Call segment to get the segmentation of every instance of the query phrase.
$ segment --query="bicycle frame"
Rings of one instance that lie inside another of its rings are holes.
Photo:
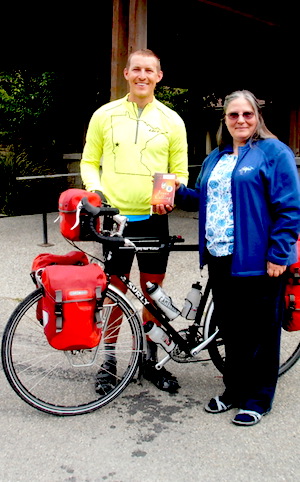
[[[123,283],[142,304],[164,327],[180,350],[185,352],[189,356],[194,357],[212,341],[218,333],[218,329],[209,337],[196,346],[191,346],[193,338],[195,339],[195,334],[192,338],[192,328],[189,335],[190,341],[183,338],[170,324],[170,319],[157,306],[153,306],[146,298],[142,292],[124,275],[116,275]],[[160,250],[175,251],[190,251],[199,250],[196,244],[181,246],[174,244],[185,241],[181,236],[171,236],[166,240],[160,240],[157,238],[138,237],[126,239],[122,238],[126,243],[115,245],[115,249],[134,249],[135,252],[142,251],[156,251]],[[111,244],[112,240],[117,241],[121,240],[126,222],[124,222],[124,216],[114,213],[106,217],[107,228],[111,230],[113,221],[117,223],[119,227],[112,237],[108,238],[97,233],[94,227],[91,216],[89,224],[91,232],[95,235],[94,239],[102,244],[108,242],[110,246],[106,251],[105,271],[110,280],[110,269],[114,251]],[[202,302],[198,308],[196,319],[194,323],[194,335],[199,327],[210,290],[209,284],[207,284],[204,294]],[[99,215],[101,208],[94,209],[86,200],[82,200],[82,207],[90,213],[94,215]],[[160,368],[173,356],[169,355],[156,365],[156,368]],[[136,246],[136,244],[142,244],[147,243],[143,246]],[[111,207],[109,212],[114,211]],[[155,242],[152,246],[150,241]]]
[[[126,275],[116,275],[120,280],[133,295],[143,306],[166,330],[180,350],[185,352],[189,356],[195,357],[202,350],[214,339],[218,332],[218,330],[209,337],[205,338],[201,343],[195,345],[193,342],[200,326],[202,317],[207,303],[210,291],[210,286],[209,282],[207,283],[200,302],[194,322],[188,327],[189,335],[188,339],[183,338],[170,323],[170,320],[159,307],[151,303],[134,283]],[[140,246],[133,248],[136,252],[141,251],[157,251],[165,249],[169,251],[193,251],[198,250],[198,245],[194,244],[190,245],[175,245],[175,242],[181,242],[185,241],[181,237],[171,236],[167,243],[161,241],[156,238],[129,238],[135,243],[149,243],[145,246]],[[173,357],[169,354],[156,364],[157,369],[162,368],[165,363]],[[106,265],[108,278],[110,277],[110,261]],[[110,251],[107,258],[111,261],[113,257],[113,253],[114,252]],[[150,243],[161,243],[157,246],[151,246]]]

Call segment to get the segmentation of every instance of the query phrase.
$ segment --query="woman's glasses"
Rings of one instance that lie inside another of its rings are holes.
[[[239,118],[240,114],[236,112],[233,112],[225,115],[231,120],[237,120]],[[244,112],[241,114],[245,120],[249,120],[253,118],[255,114],[252,112]]]

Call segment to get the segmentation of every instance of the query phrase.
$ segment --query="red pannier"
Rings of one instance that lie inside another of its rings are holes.
[[[297,242],[298,261],[290,266],[289,265],[288,271],[289,269],[288,279],[285,291],[285,308],[286,306],[285,318],[283,323],[283,327],[287,332],[296,331],[300,330],[300,237]]]
[[[42,310],[44,331],[50,345],[54,348],[61,350],[91,349],[99,344],[101,336],[100,302],[102,297],[102,293],[106,286],[106,277],[101,267],[92,263],[84,266],[60,265],[51,265],[46,267],[43,271],[41,277],[41,282],[43,287],[44,293],[42,300]]]
[[[71,251],[64,255],[56,255],[49,253],[42,253],[36,256],[33,261],[31,271],[31,277],[33,281],[37,288],[41,288],[41,277],[43,270],[46,266],[55,265],[86,265],[90,263],[86,254],[80,251]],[[42,323],[43,318],[42,313],[42,300],[40,300],[37,305],[36,316],[38,320]]]
[[[80,251],[75,251],[75,250],[63,255],[57,255],[50,253],[42,253],[36,256],[33,261],[31,270],[34,281],[35,281],[35,275],[38,271],[38,270],[46,267],[53,264],[64,265],[85,265],[90,263],[87,256],[84,252]]]
[[[62,235],[66,238],[72,241],[81,241],[90,240],[89,229],[86,224],[88,217],[85,213],[77,212],[77,207],[82,198],[86,197],[90,204],[96,207],[101,207],[101,197],[96,193],[89,192],[82,189],[77,189],[73,188],[62,192],[59,198],[59,203],[60,229]],[[99,218],[97,218],[95,228],[98,233],[100,230],[100,223]]]

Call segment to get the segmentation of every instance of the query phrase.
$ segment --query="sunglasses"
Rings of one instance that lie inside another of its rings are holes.
[[[237,120],[239,117],[241,115],[236,112],[233,112],[225,115],[231,120]],[[241,114],[245,120],[249,120],[253,118],[255,114],[252,112],[244,112]]]

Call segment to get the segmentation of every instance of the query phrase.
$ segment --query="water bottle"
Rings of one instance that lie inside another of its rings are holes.
[[[167,352],[171,352],[175,347],[176,346],[174,342],[162,327],[157,326],[154,322],[150,320],[143,327],[145,332],[149,337],[152,341],[162,346]]]
[[[148,281],[146,284],[147,288],[147,291],[150,296],[155,302],[160,309],[165,313],[167,317],[171,320],[175,319],[176,317],[180,315],[180,311],[173,305],[171,297],[167,295],[161,287],[156,283],[152,283]]]
[[[184,305],[181,313],[182,317],[183,317],[189,320],[194,320],[196,316],[197,310],[200,303],[201,295],[202,295],[201,288],[202,288],[199,282],[193,284],[191,289],[187,295],[185,299]]]

